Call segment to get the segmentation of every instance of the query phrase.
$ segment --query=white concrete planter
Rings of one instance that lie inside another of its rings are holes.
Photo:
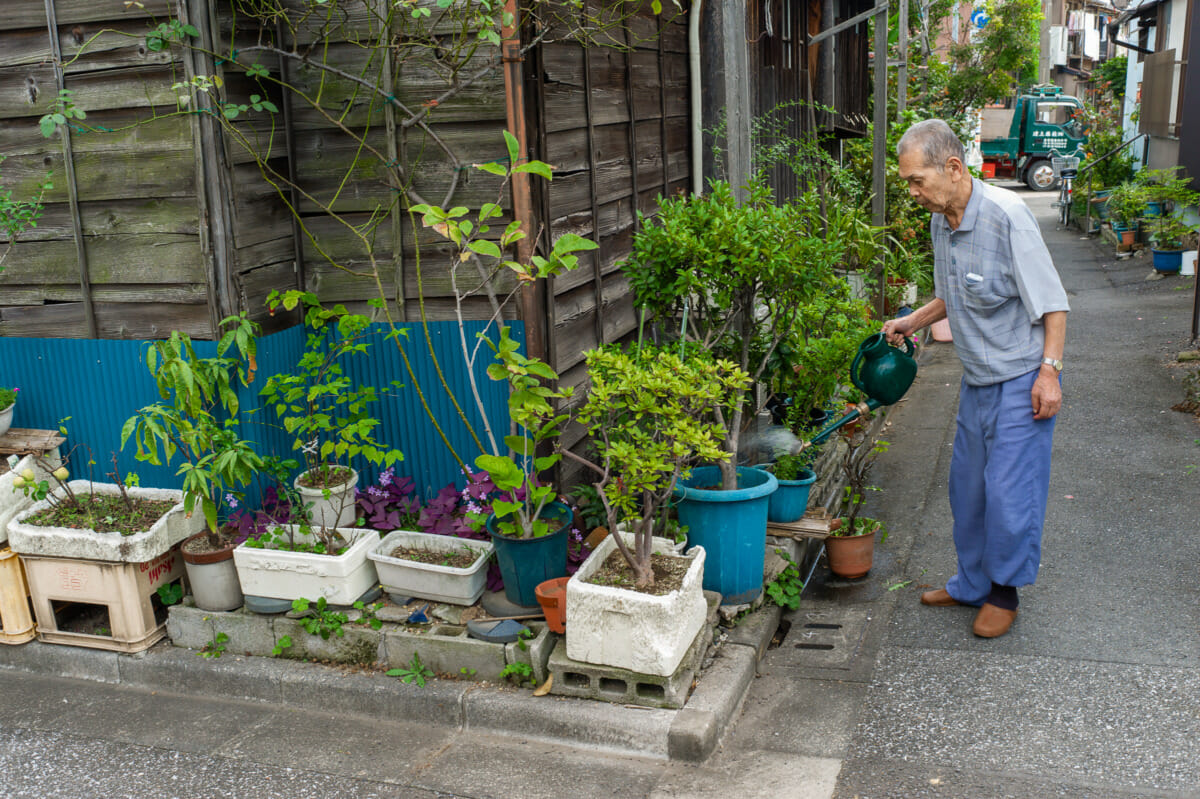
[[[702,587],[705,553],[703,547],[693,546],[684,557],[693,560],[679,589],[664,596],[654,596],[626,589],[585,583],[617,546],[611,535],[601,543],[567,584],[566,611],[566,645],[568,658],[583,662],[627,669],[638,673],[662,676],[672,676],[705,623],[707,608]],[[666,539],[655,539],[655,552],[671,553],[671,545]]]
[[[10,429],[15,409],[15,401],[6,408],[0,411],[0,435],[2,435]]]
[[[16,515],[32,506],[35,502],[31,497],[27,497],[24,492],[13,488],[13,480],[16,475],[28,468],[34,470],[36,480],[51,479],[49,472],[39,466],[33,456],[26,456],[19,461],[14,469],[0,476],[0,546],[8,540],[8,524]],[[59,462],[56,455],[48,459],[53,467],[57,468]]]
[[[408,596],[459,605],[472,605],[481,597],[486,585],[487,563],[494,548],[490,541],[482,541],[411,531],[397,530],[388,534],[367,555],[374,562],[382,585],[391,595]],[[389,553],[398,546],[436,552],[454,552],[466,546],[479,554],[469,567],[457,568],[390,557]]]
[[[242,543],[234,551],[234,560],[244,595],[289,600],[300,598],[317,599],[323,596],[331,604],[350,605],[378,582],[375,564],[366,555],[378,541],[376,530],[357,528],[341,528],[337,531],[350,545],[342,555],[325,555],[266,548],[251,548]],[[312,542],[313,536],[296,530],[297,542]]]
[[[130,535],[97,532],[93,530],[38,526],[24,523],[29,516],[51,506],[49,500],[40,501],[18,514],[9,524],[9,544],[18,554],[126,563],[144,563],[154,559],[203,528],[204,522],[202,514],[194,512],[189,520],[183,512],[182,493],[176,490],[134,487],[127,487],[127,492],[137,499],[174,501],[176,505],[147,530]],[[116,485],[77,480],[67,483],[76,495],[96,494],[117,495],[120,489]]]
[[[300,480],[304,473],[296,478],[294,486],[300,495],[304,505],[311,505],[311,522],[314,527],[337,528],[347,528],[353,526],[356,516],[355,490],[359,477],[358,473],[352,469],[352,476],[349,481],[329,490],[329,498],[324,498],[325,489],[312,488],[301,485]]]

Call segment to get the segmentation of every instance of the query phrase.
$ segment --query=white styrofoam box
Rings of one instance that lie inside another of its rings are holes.
[[[115,532],[104,533],[88,529],[37,526],[24,522],[29,516],[51,506],[49,498],[38,502],[20,513],[9,524],[9,545],[19,554],[131,563],[142,563],[151,561],[188,537],[201,531],[205,522],[201,513],[193,513],[190,519],[183,514],[181,491],[169,489],[126,487],[128,494],[136,499],[171,501],[176,505],[147,530],[128,535]],[[115,484],[95,483],[84,480],[74,480],[67,484],[76,495],[100,494],[117,495],[120,489]],[[63,492],[59,487],[53,494],[60,497]]]
[[[492,542],[412,531],[396,530],[389,533],[368,552],[368,558],[375,563],[381,585],[391,594],[461,605],[472,605],[480,598],[486,586],[487,562],[494,549]],[[397,546],[449,553],[468,547],[479,555],[469,567],[461,568],[394,558],[390,554]]]
[[[684,557],[692,560],[679,589],[666,595],[656,596],[622,588],[585,583],[617,546],[611,534],[596,549],[567,584],[566,611],[566,635],[567,657],[582,662],[628,669],[637,673],[666,676],[674,673],[705,622],[707,609],[702,587],[705,553],[703,547],[693,546]],[[670,541],[656,538],[653,545],[656,552],[671,553]]]
[[[24,491],[13,488],[13,479],[26,469],[33,469],[36,480],[51,479],[49,471],[42,467],[33,456],[27,455],[19,460],[13,469],[0,476],[0,546],[8,541],[8,524],[16,515],[32,506],[36,500],[25,495]],[[59,464],[57,449],[53,455],[48,457],[49,462],[55,469]]]
[[[244,595],[289,600],[300,598],[317,599],[323,596],[331,604],[350,605],[377,583],[377,574],[374,564],[366,555],[379,540],[377,530],[358,528],[338,528],[337,532],[350,544],[341,555],[318,554],[268,548],[253,548],[243,544],[234,549],[234,560]],[[314,536],[294,528],[297,541],[312,542]]]

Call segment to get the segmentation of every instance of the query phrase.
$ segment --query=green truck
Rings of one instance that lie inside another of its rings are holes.
[[[1082,156],[1087,137],[1076,112],[1083,104],[1075,97],[1062,94],[1062,88],[1055,86],[1037,86],[1009,101],[1006,107],[987,107],[982,112],[980,145],[983,161],[982,171],[985,177],[1007,177],[1022,181],[1033,191],[1046,191],[1057,187],[1059,180],[1051,160],[1053,156]]]

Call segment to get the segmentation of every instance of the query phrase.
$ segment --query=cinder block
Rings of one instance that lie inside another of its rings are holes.
[[[212,619],[215,613],[201,610],[193,606],[176,604],[168,609],[167,634],[172,644],[177,647],[199,650],[215,638],[215,630]]]
[[[344,634],[340,637],[332,635],[327,639],[310,633],[296,620],[279,617],[272,620],[274,638],[266,653],[270,655],[275,643],[284,636],[290,636],[292,643],[280,656],[293,659],[307,659],[367,665],[383,660],[383,633],[364,626],[347,623],[342,628]]]
[[[242,610],[226,612],[209,612],[215,633],[223,632],[230,637],[226,645],[227,651],[245,655],[262,656],[271,656],[276,641],[271,618]]]
[[[543,622],[526,622],[526,626],[534,632],[535,636],[524,641],[524,649],[519,642],[504,644],[506,663],[525,663],[532,666],[535,681],[540,685],[548,676],[547,664],[551,653],[561,637],[551,631]]]
[[[505,645],[482,641],[468,637],[465,626],[434,624],[431,628],[413,632],[400,628],[388,630],[384,640],[384,659],[390,668],[404,667],[412,661],[414,653],[419,654],[422,663],[437,673],[476,680],[497,681],[506,664]],[[461,673],[463,668],[468,669],[468,674]]]

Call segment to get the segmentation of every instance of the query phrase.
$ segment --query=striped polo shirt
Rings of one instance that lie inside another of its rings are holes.
[[[1016,193],[972,179],[972,191],[959,228],[952,230],[941,212],[932,214],[931,230],[935,259],[935,296],[944,300],[956,350],[962,363],[966,384],[974,386],[993,385],[1037,369],[1043,357],[1044,333],[1040,318],[1048,312],[1069,310],[1067,296],[1033,214]]]

